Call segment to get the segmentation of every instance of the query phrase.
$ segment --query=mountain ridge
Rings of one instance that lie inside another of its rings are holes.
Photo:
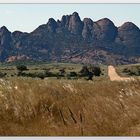
[[[21,60],[28,59],[37,61],[60,62],[88,63],[92,63],[113,64],[117,64],[140,63],[140,29],[134,23],[130,22],[125,22],[122,26],[116,27],[112,21],[107,18],[103,18],[99,20],[94,22],[91,18],[85,18],[81,21],[79,14],[76,12],[70,15],[63,15],[61,19],[56,21],[52,18],[49,18],[48,22],[39,26],[34,30],[30,33],[18,31],[11,32],[4,26],[0,28],[0,62],[8,62],[17,60]]]

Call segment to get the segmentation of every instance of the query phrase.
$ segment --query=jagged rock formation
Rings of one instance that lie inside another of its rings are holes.
[[[83,22],[84,24],[82,32],[82,35],[85,40],[90,40],[94,39],[94,29],[93,24],[94,24],[92,20],[89,18],[84,18]]]
[[[11,61],[29,59],[37,61],[73,62],[78,63],[89,63],[118,64],[135,63],[140,62],[140,29],[134,24],[130,22],[126,22],[121,26],[117,28],[111,20],[107,18],[104,18],[97,21],[96,22],[89,18],[84,18],[82,22],[79,16],[75,11],[72,15],[66,15],[62,16],[61,20],[56,21],[52,18],[49,19],[47,23],[40,26],[30,33],[26,33],[18,31],[12,33],[4,26],[0,28],[0,61],[4,62],[7,61]]]
[[[124,23],[121,27],[118,28],[118,35],[116,39],[118,39],[119,43],[123,45],[124,45],[124,52],[126,52],[126,55],[129,56],[129,55],[140,56],[140,29],[134,24],[130,22],[128,22]]]
[[[105,19],[102,19],[96,22],[99,27],[100,28],[96,31],[97,37],[97,39],[105,41],[114,41],[115,38],[117,34],[117,27],[115,27],[114,23],[108,19],[107,18],[103,18]]]
[[[8,51],[11,50],[11,44],[12,40],[11,37],[11,33],[12,32],[8,31],[8,29],[4,26],[0,28],[0,61],[5,60],[8,56]]]

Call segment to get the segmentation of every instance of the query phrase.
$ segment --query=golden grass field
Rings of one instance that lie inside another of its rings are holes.
[[[140,81],[138,80],[126,82],[120,82],[105,80],[88,81],[84,80],[49,80],[51,79],[45,80],[26,78],[12,78],[8,79],[0,79],[0,135],[3,136],[46,136],[140,136]]]

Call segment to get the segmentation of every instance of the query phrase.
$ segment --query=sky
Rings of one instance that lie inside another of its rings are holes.
[[[116,26],[120,26],[125,22],[129,21],[134,23],[135,24],[140,28],[140,14],[139,16],[140,10],[140,4],[0,4],[0,27],[5,26],[12,32],[16,30],[22,31],[25,32],[30,32],[32,31],[40,25],[42,24],[46,24],[47,23],[49,18],[54,18],[55,20],[60,19],[64,15],[69,15],[76,11],[77,12],[78,12],[81,19],[82,20],[86,17],[90,18],[94,21],[96,21],[102,18],[108,18],[113,21]]]

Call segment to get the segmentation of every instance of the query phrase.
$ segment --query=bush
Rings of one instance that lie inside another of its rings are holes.
[[[77,73],[73,71],[71,72],[70,72],[69,76],[72,77],[77,77]]]
[[[79,73],[80,73],[81,76],[88,76],[89,72],[88,67],[87,66],[83,66]]]
[[[66,75],[67,79],[78,79],[78,74],[75,72],[74,71],[70,72],[70,73]]]
[[[15,67],[17,68],[17,70],[22,72],[23,71],[28,70],[27,67],[28,66],[23,65],[19,65]]]
[[[28,73],[20,72],[19,71],[18,76],[28,77],[35,78],[39,78],[44,79],[46,77],[44,73],[36,73],[38,72],[34,73]]]
[[[94,74],[92,73],[94,72],[89,72],[88,77],[87,81],[88,80],[92,80]]]
[[[100,76],[101,75],[101,71],[100,67],[95,66],[97,67],[90,65],[87,67],[88,66],[83,66],[80,72],[81,76],[88,76],[88,80],[92,80],[93,76]]]
[[[50,72],[41,72],[43,73],[39,72],[32,73],[28,73],[20,72],[19,70],[18,75],[19,76],[28,77],[35,78],[39,78],[44,79],[46,77],[56,77],[57,75]]]
[[[63,68],[59,70],[60,75],[64,75],[66,73],[65,68]]]
[[[57,75],[53,73],[46,70],[44,74],[45,77],[55,77]]]
[[[95,76],[100,76],[101,75],[101,71],[100,67],[94,67],[92,68],[92,72],[93,72]]]
[[[125,73],[127,73],[131,71],[127,68],[125,68],[121,71]]]
[[[93,72],[90,67],[84,66],[83,66],[80,72],[80,76],[84,76],[88,77],[87,80],[92,80],[94,74],[93,73]]]

